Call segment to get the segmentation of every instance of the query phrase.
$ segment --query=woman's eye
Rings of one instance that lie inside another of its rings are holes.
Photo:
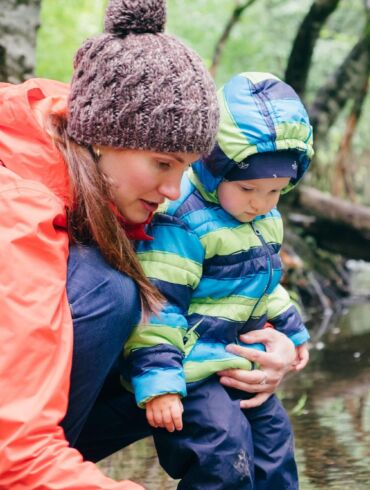
[[[161,161],[156,162],[158,163],[159,168],[165,170],[170,168],[171,166],[171,164],[169,162]]]

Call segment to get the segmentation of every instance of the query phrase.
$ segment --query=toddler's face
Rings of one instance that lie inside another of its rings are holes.
[[[288,184],[291,178],[287,177],[280,177],[278,178],[267,178],[250,180],[230,181],[226,181],[221,183],[218,188],[218,198],[222,208],[238,220],[242,222],[250,222],[257,216],[265,214],[277,205],[281,192]]]

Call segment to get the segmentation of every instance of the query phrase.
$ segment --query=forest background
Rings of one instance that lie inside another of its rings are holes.
[[[168,0],[168,19],[167,30],[179,36],[202,56],[208,66],[212,66],[217,44],[228,25],[233,25],[222,47],[217,67],[213,67],[217,85],[222,85],[230,76],[243,71],[260,71],[271,72],[291,83],[304,99],[311,116],[319,118],[317,105],[321,102],[318,98],[325,89],[326,102],[341,106],[331,109],[334,113],[328,122],[320,121],[320,142],[316,137],[317,169],[313,167],[311,180],[316,187],[370,205],[370,140],[369,136],[370,116],[370,96],[365,94],[364,82],[369,76],[365,55],[360,60],[362,68],[347,59],[353,49],[365,38],[369,23],[367,2],[360,0],[253,0],[246,1],[223,0]],[[38,33],[36,57],[36,76],[68,81],[72,71],[72,60],[75,50],[84,39],[101,31],[106,0],[43,0],[41,4],[41,27]],[[350,152],[346,159],[345,177],[335,165],[341,143],[346,132],[353,106],[361,91],[364,99],[361,103],[361,116],[354,132]],[[347,64],[348,76],[335,81],[339,69],[345,70]],[[344,89],[343,101],[338,102],[333,91],[339,92]],[[304,21],[311,24],[306,26],[307,32],[302,31]],[[298,46],[301,42],[298,56],[293,52]],[[297,40],[298,32],[306,39]],[[347,185],[337,180],[347,180]],[[308,78],[302,87],[302,79]]]
[[[345,264],[348,257],[370,261],[370,102],[368,86],[370,67],[370,0],[167,0],[168,12],[167,31],[181,38],[201,55],[214,76],[218,87],[234,74],[244,71],[258,71],[271,72],[291,84],[303,99],[313,124],[316,155],[310,171],[296,191],[283,198],[282,205],[287,205],[287,232],[284,258],[287,269],[293,271],[292,287],[313,298],[336,298],[333,289],[346,294],[349,282]],[[18,82],[33,75],[69,82],[72,73],[73,55],[83,40],[102,31],[106,0],[0,0],[0,80]]]

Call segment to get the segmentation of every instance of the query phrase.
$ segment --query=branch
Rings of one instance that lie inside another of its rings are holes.
[[[363,83],[363,88],[355,95],[355,99],[350,113],[348,117],[344,134],[340,146],[335,163],[334,177],[332,181],[332,194],[335,196],[340,196],[343,190],[352,202],[356,202],[356,196],[353,187],[353,179],[352,177],[355,172],[354,164],[349,165],[349,160],[348,156],[352,146],[352,140],[357,126],[360,119],[368,91],[368,85],[370,63],[367,71],[364,75],[365,79]]]
[[[235,24],[239,21],[242,14],[247,8],[253,4],[257,0],[248,0],[245,2],[240,4],[240,0],[237,0],[234,8],[229,19],[224,28],[224,30],[216,44],[210,70],[211,76],[215,77],[216,72],[220,62],[220,59],[226,43]]]
[[[325,137],[327,132],[334,122],[342,109],[355,92],[362,89],[363,77],[364,70],[368,70],[368,66],[370,53],[370,45],[367,38],[363,36],[357,43],[334,74],[318,92],[314,101],[309,110],[311,120],[316,138],[316,142]]]

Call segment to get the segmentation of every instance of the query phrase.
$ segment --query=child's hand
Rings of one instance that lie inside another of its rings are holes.
[[[183,426],[182,421],[183,406],[179,394],[164,394],[166,395],[161,395],[153,399],[146,403],[146,416],[149,423],[152,427],[157,428],[157,427],[166,428],[169,432],[173,432],[175,430],[182,430]]]
[[[296,359],[294,362],[293,366],[293,370],[298,371],[302,370],[307,364],[309,359],[309,352],[307,342],[297,347],[296,348]]]

